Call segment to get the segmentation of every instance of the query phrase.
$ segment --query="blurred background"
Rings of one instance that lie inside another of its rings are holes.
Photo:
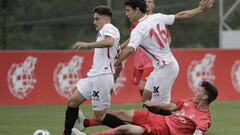
[[[95,41],[96,32],[92,23],[92,16],[91,12],[95,5],[109,5],[112,9],[114,14],[113,18],[113,22],[120,30],[122,43],[128,37],[130,32],[129,27],[129,22],[125,16],[123,0],[0,0],[0,50],[64,50],[69,49],[74,42],[79,41]],[[206,13],[192,19],[178,23],[170,27],[171,34],[173,40],[171,44],[172,48],[217,48],[222,47],[220,43],[221,41],[219,37],[221,30],[236,30],[240,29],[240,15],[239,0],[216,0],[213,8]],[[156,5],[155,12],[159,12],[167,14],[174,14],[181,10],[190,9],[197,6],[199,1],[197,0],[155,0]],[[231,12],[227,12],[232,8],[233,8]]]

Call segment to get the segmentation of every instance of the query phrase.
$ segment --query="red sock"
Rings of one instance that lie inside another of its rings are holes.
[[[102,125],[102,122],[101,121],[97,121],[97,120],[93,118],[91,119],[84,119],[84,124],[83,122],[84,127],[88,127],[93,126]]]
[[[108,129],[110,130],[106,130],[101,132],[88,134],[89,135],[117,135],[117,129]]]

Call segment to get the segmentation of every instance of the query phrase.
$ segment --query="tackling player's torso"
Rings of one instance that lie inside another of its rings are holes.
[[[170,116],[167,116],[166,119],[167,124],[172,134],[181,135],[186,135],[191,134],[196,130],[194,129],[199,129],[202,131],[207,131],[210,125],[210,113],[207,111],[205,111],[197,109],[197,104],[192,102],[192,99],[188,99],[188,100],[183,101],[183,103],[180,110],[175,112]]]
[[[95,48],[93,60],[93,64],[91,69],[90,70],[87,74],[89,76],[94,76],[102,74],[111,73],[111,74],[115,73],[114,67],[115,57],[117,53],[117,48],[119,44],[120,36],[119,30],[114,26],[112,24],[108,23],[109,24],[105,24],[102,29],[98,32],[97,38],[97,42],[102,40],[105,39],[106,36],[109,36],[113,38],[114,39],[114,43],[112,47],[102,48]]]

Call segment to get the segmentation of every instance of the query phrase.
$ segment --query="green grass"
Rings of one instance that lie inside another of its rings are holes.
[[[62,132],[63,128],[64,118],[66,106],[64,105],[43,105],[39,106],[0,106],[0,135],[32,135],[36,129],[46,129],[50,131],[54,135],[58,135]],[[212,124],[210,129],[206,135],[240,135],[239,123],[240,125],[240,101],[234,101],[232,102],[217,102],[212,104],[211,113],[212,111]],[[132,109],[141,108],[141,105],[137,104],[131,104],[113,104],[110,110],[125,109]],[[82,109],[84,113],[87,117],[92,116],[92,111],[90,105],[82,105]],[[94,132],[102,130],[107,127],[100,126],[96,127],[89,128],[86,132]]]

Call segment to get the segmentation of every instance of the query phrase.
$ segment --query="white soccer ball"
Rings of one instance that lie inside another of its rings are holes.
[[[44,129],[39,129],[35,131],[33,135],[51,135],[50,132]]]

